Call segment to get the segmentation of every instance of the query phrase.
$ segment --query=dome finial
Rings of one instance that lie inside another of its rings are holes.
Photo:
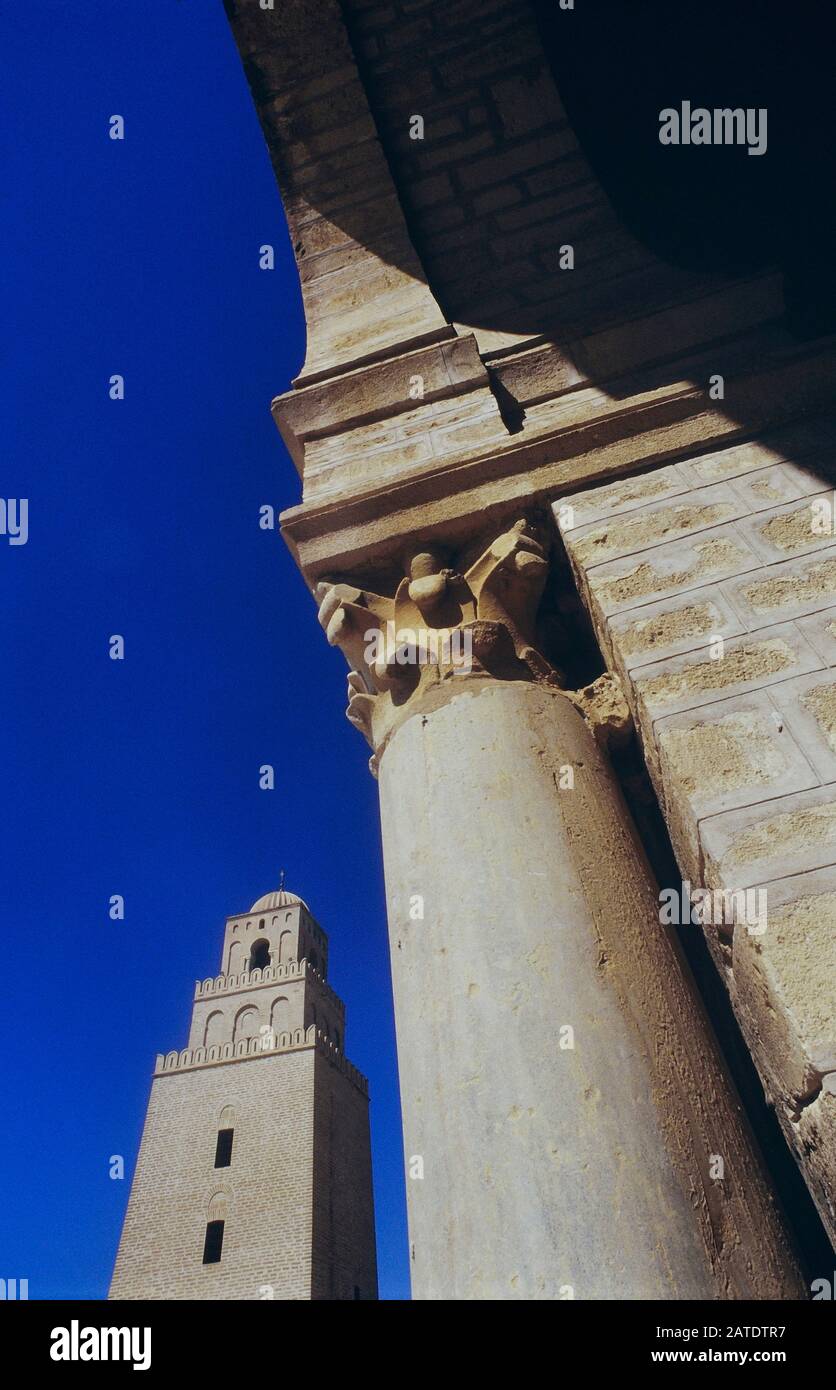
[[[283,868],[280,872],[279,892],[284,890],[285,875],[285,871]]]

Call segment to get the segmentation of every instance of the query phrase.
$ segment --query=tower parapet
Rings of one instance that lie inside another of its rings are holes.
[[[188,1046],[157,1055],[147,1117],[110,1292],[118,1299],[375,1299],[377,1295],[367,1081],[344,1055],[345,1006],[327,982],[328,939],[302,899],[281,889],[258,898],[249,912],[226,919],[219,975],[196,982]]]

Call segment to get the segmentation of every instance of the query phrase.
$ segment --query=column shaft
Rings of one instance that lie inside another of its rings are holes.
[[[804,1297],[804,1289],[744,1118],[678,945],[659,921],[658,894],[609,764],[573,703],[559,691],[522,682],[469,678],[437,688],[389,739],[380,758],[381,809],[407,1167],[407,1178],[413,1293],[417,1299],[694,1298]]]

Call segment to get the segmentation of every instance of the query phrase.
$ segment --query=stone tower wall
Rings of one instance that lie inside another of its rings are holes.
[[[313,1267],[312,1298],[367,1300],[376,1297],[377,1284],[368,1099],[334,1059],[320,1050],[316,1053],[315,1072],[314,1158],[316,1179],[313,1196]]]
[[[377,1293],[367,1082],[344,1056],[344,1005],[308,958],[279,960],[286,927],[292,929],[289,948],[309,951],[324,971],[327,967],[327,937],[303,905],[261,914],[255,911],[227,919],[221,966],[229,966],[231,942],[243,940],[247,956],[254,940],[268,939],[271,964],[196,982],[189,1046],[157,1057],[151,1096],[111,1288],[110,1298],[211,1299],[375,1299]],[[225,1220],[221,1261],[203,1264],[207,1222]],[[218,1128],[234,1129],[230,1165],[215,1169]]]
[[[110,1296],[117,1299],[259,1299],[261,1286],[272,1285],[276,1299],[310,1299],[312,1275],[312,1196],[315,1178],[314,1149],[315,1049],[303,1050],[155,1077]],[[203,1245],[210,1201],[218,1191],[228,1195],[222,1262],[203,1266]],[[232,1105],[236,1116],[231,1167],[217,1170],[214,1165],[218,1121],[223,1108]]]

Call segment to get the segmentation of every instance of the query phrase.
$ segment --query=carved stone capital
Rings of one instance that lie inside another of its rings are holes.
[[[537,682],[560,687],[560,674],[538,649],[535,634],[536,613],[548,575],[547,546],[534,525],[523,518],[484,545],[473,560],[458,567],[453,558],[434,547],[412,549],[404,556],[403,575],[390,596],[334,579],[322,580],[316,587],[320,621],[331,644],[339,646],[349,662],[349,720],[362,730],[377,755],[393,732],[433,692],[452,694],[460,682],[475,678]]]

